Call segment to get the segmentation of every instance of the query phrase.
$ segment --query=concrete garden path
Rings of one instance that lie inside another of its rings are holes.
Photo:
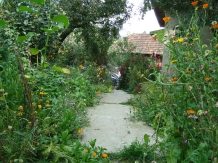
[[[130,120],[130,110],[131,106],[120,104],[126,102],[131,98],[131,95],[123,91],[119,90],[113,90],[113,92],[111,93],[102,94],[101,97],[100,104],[94,107],[88,108],[88,117],[90,120],[90,127],[83,128],[83,134],[82,143],[86,144],[90,141],[96,139],[96,146],[100,146],[106,148],[108,152],[116,152],[124,146],[129,144],[135,140],[143,141],[144,134],[148,134],[150,136],[154,135],[154,131],[151,127],[147,126],[141,122],[134,122]]]

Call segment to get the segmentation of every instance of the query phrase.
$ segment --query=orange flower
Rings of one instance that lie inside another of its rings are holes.
[[[173,82],[174,82],[178,80],[178,79],[179,78],[175,77],[170,80]]]
[[[209,8],[208,7],[208,3],[204,3],[206,4],[203,4],[203,9]]]
[[[164,17],[163,19],[165,23],[169,22],[170,18],[171,17]]]
[[[192,114],[196,114],[196,111],[194,110],[187,110],[187,114],[189,115]]]
[[[214,26],[213,24],[211,28],[214,29],[218,29],[218,24],[214,24]]]
[[[96,151],[95,153],[94,151],[93,156],[96,157],[97,155]]]
[[[210,81],[211,79],[212,78],[207,77],[203,79],[206,81]]]
[[[103,153],[102,156],[102,158],[107,158],[109,156],[105,153]]]
[[[86,153],[88,153],[88,150],[86,149],[83,151]]]
[[[192,7],[193,6],[196,6],[198,3],[198,1],[195,1],[191,2]]]
[[[188,74],[192,71],[188,70],[187,69],[186,74]]]
[[[154,36],[153,39],[154,40],[156,41],[158,37],[159,36]]]
[[[84,131],[82,129],[78,129],[78,133],[80,134]]]

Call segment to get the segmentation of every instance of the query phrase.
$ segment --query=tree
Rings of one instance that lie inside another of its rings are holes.
[[[197,0],[178,0],[174,1],[170,0],[144,0],[144,4],[142,7],[142,12],[145,12],[153,8],[157,8],[163,10],[161,11],[167,12],[172,15],[175,15],[175,18],[177,13],[181,13],[183,14],[179,14],[181,21],[185,22],[189,22],[190,20],[190,18],[194,11],[193,12],[193,7],[190,3]],[[208,9],[207,10],[207,18],[206,25],[211,26],[211,22],[217,20],[217,15],[218,5],[217,0],[208,0],[206,1],[202,0],[198,0],[198,6],[202,6],[204,3],[208,3],[209,5]],[[202,7],[198,9],[200,14],[203,16],[205,13]]]

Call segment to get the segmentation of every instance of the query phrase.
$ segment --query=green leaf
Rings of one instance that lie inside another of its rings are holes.
[[[18,12],[36,12],[30,8],[26,6],[19,6],[18,8]]]
[[[144,141],[146,145],[147,147],[149,142],[149,137],[146,133],[144,136]]]
[[[4,26],[9,24],[9,23],[3,20],[0,20],[0,26]]]
[[[45,28],[41,28],[41,30],[42,30],[50,34],[50,33],[55,32],[59,30],[59,28],[60,27],[56,26],[51,29]]]
[[[18,134],[16,135],[24,136],[24,134],[19,131],[14,131],[14,133]]]
[[[68,18],[64,15],[58,15],[54,16],[55,17],[51,20],[54,22],[59,22],[63,23],[66,28],[69,26],[69,22]]]
[[[62,72],[62,68],[58,66],[53,66],[52,69],[57,72]]]
[[[23,43],[23,41],[24,41],[28,38],[34,36],[35,33],[34,32],[30,32],[25,36],[18,36],[17,41],[21,43]]]
[[[33,55],[35,55],[39,53],[39,50],[35,48],[30,48],[30,53]]]
[[[68,74],[70,74],[71,73],[69,69],[65,68],[62,68],[63,73]]]
[[[21,43],[23,43],[23,41],[24,41],[28,38],[30,37],[27,36],[18,36],[17,41]]]
[[[41,5],[45,4],[45,0],[21,0],[24,1],[33,2]]]

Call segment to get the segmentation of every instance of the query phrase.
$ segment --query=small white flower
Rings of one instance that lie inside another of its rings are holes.
[[[210,24],[214,25],[217,24],[217,21],[214,21]]]
[[[12,126],[8,126],[8,129],[11,130],[12,128]]]

